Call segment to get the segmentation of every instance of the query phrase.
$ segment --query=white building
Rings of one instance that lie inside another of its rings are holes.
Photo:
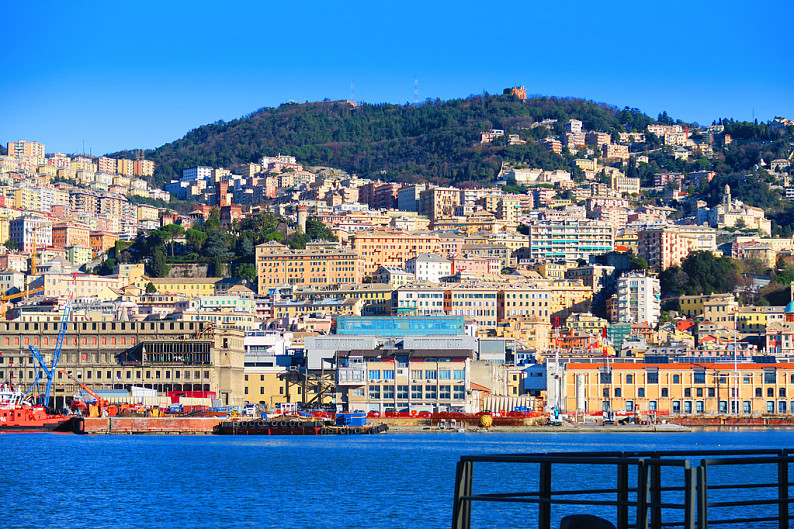
[[[210,167],[199,166],[183,170],[183,175],[181,181],[185,182],[187,181],[206,180],[210,180],[214,170]]]
[[[440,283],[440,278],[452,275],[452,262],[442,257],[435,254],[422,254],[418,256],[410,259],[406,263],[405,267],[407,272],[414,274],[416,280],[429,281],[435,283]]]
[[[619,322],[644,323],[655,326],[659,320],[660,312],[660,283],[657,278],[638,273],[622,275],[618,282],[617,301],[618,305],[617,314]]]
[[[35,247],[39,249],[52,246],[52,222],[44,218],[28,216],[23,216],[10,221],[9,228],[9,238],[18,244],[19,248],[24,252],[28,252],[33,248],[35,240]]]
[[[614,243],[613,228],[608,222],[589,220],[549,220],[531,224],[529,231],[529,254],[530,259],[541,261],[550,260],[562,260],[573,262],[579,259],[588,259],[590,255],[597,255],[612,251]]]

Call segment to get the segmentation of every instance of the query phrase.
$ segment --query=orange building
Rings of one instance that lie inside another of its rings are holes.
[[[118,236],[112,233],[103,231],[92,231],[89,236],[90,246],[96,255],[97,254],[104,252],[113,247],[118,240]]]
[[[54,248],[66,248],[74,245],[87,247],[91,245],[90,237],[91,233],[90,227],[84,224],[80,223],[65,222],[57,225],[52,228],[52,240]]]
[[[397,231],[375,231],[358,232],[351,236],[352,247],[362,259],[364,264],[364,275],[371,275],[381,266],[392,266],[403,267],[405,262],[421,254],[428,253],[441,255],[440,238],[434,234],[414,234]]]

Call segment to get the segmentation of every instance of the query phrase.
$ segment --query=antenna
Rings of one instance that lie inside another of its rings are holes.
[[[418,76],[415,76],[414,93],[414,105],[417,106],[418,104],[418,95],[419,91]]]
[[[351,80],[351,101],[355,101],[355,97],[354,82],[355,81]]]

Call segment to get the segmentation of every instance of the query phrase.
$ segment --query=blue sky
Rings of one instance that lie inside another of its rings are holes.
[[[699,0],[658,2],[616,1],[598,2],[391,2],[387,1],[285,2],[204,2],[200,1],[63,2],[11,3],[3,8],[5,50],[0,78],[0,141],[39,140],[52,152],[89,152],[101,154],[127,148],[153,148],[183,136],[189,129],[221,119],[231,120],[264,106],[276,106],[284,102],[350,98],[352,82],[356,101],[406,103],[414,100],[414,79],[418,78],[419,98],[458,98],[482,92],[499,93],[505,86],[524,85],[530,94],[582,97],[619,106],[636,107],[654,117],[664,109],[675,118],[707,124],[720,117],[767,120],[779,114],[794,119],[794,41],[787,27],[794,18],[794,3],[788,0],[751,2]]]

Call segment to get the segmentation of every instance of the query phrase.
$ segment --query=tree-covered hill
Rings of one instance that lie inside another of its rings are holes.
[[[356,106],[344,101],[330,101],[300,104],[286,104],[276,108],[264,108],[229,123],[221,121],[194,129],[183,138],[146,153],[146,158],[157,162],[156,179],[160,184],[180,175],[182,169],[199,165],[229,167],[258,160],[262,155],[288,154],[307,164],[333,166],[364,176],[376,176],[384,180],[416,181],[424,179],[439,183],[490,180],[497,174],[504,160],[519,162],[546,169],[568,167],[569,162],[535,143],[544,136],[560,134],[566,121],[573,118],[583,121],[584,129],[608,132],[643,129],[653,120],[636,109],[624,109],[580,99],[543,97],[520,100],[513,96],[482,95],[450,101],[429,100],[420,105],[364,104]],[[509,146],[503,141],[480,145],[480,133],[494,128],[521,135],[526,144]],[[557,119],[550,129],[531,125],[545,119]],[[132,157],[132,151],[123,151],[109,156]]]

